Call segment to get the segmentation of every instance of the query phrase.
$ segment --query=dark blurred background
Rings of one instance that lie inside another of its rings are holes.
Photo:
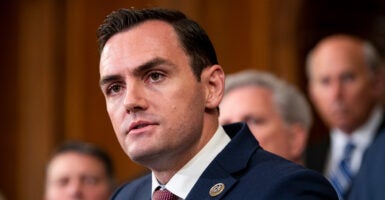
[[[95,31],[108,13],[122,7],[162,7],[180,9],[203,26],[211,38],[216,48],[220,63],[228,74],[246,68],[252,68],[269,71],[294,84],[306,93],[306,80],[304,70],[304,61],[308,50],[322,37],[332,33],[341,32],[356,34],[372,41],[379,49],[383,56],[385,52],[385,3],[381,0],[242,0],[235,1],[225,0],[27,0],[2,0],[0,4],[0,35],[1,39],[0,54],[1,127],[0,134],[0,191],[10,200],[34,200],[42,199],[44,180],[44,168],[50,153],[56,145],[66,140],[75,139],[92,142],[106,149],[113,157],[120,183],[134,178],[146,172],[145,169],[133,163],[125,156],[116,139],[106,112],[104,100],[98,85],[98,58]],[[315,113],[316,120],[310,140],[310,145],[321,137],[326,129]]]

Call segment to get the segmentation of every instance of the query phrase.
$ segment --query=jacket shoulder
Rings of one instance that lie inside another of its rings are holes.
[[[137,199],[149,199],[151,198],[150,193],[151,195],[151,174],[149,174],[127,183],[126,183],[121,186],[115,191],[110,199],[115,200]]]

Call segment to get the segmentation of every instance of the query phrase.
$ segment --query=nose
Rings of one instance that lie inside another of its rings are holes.
[[[340,99],[342,96],[343,91],[342,84],[340,81],[334,81],[331,87],[331,91],[333,99]]]
[[[132,113],[147,109],[148,106],[146,98],[146,91],[144,87],[142,87],[140,83],[135,83],[137,84],[132,84],[129,86],[127,86],[127,88],[124,99],[124,105],[128,113]]]
[[[81,198],[83,194],[82,189],[82,185],[80,181],[78,180],[74,181],[72,181],[70,185],[68,187],[68,191],[70,195],[73,199],[77,199]]]

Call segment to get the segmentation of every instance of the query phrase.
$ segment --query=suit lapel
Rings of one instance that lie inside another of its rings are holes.
[[[135,193],[138,196],[134,198],[136,199],[151,200],[152,195],[151,191],[151,187],[152,183],[151,174],[148,174],[145,179],[146,180],[142,182],[142,184],[137,187]]]
[[[186,199],[186,200],[205,199],[211,199],[218,200],[224,198],[229,190],[236,185],[239,179],[232,174],[239,172],[245,168],[249,160],[259,146],[257,141],[251,133],[245,124],[234,124],[229,126],[224,127],[226,132],[232,139],[230,143],[225,148],[206,169],[192,189]],[[210,189],[218,185],[219,183],[218,193],[210,192]]]
[[[218,165],[212,165],[214,166],[210,166],[200,178],[193,188],[190,192],[186,199],[187,200],[194,200],[198,199],[202,200],[207,199],[221,199],[223,195],[225,195],[230,188],[238,181],[230,175],[229,174],[229,173]],[[219,183],[224,184],[224,188],[222,192],[215,196],[210,196],[210,189],[213,187]]]
[[[370,144],[364,152],[364,153],[361,163],[364,161],[366,156],[367,152],[370,148],[377,140],[376,140],[381,134],[385,134],[385,117],[383,114],[382,116],[382,120],[379,126],[376,130],[376,132],[371,144]]]

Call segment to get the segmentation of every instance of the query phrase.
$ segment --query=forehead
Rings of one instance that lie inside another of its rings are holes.
[[[67,152],[59,154],[52,159],[48,166],[48,174],[53,175],[57,175],[69,173],[90,172],[98,171],[104,169],[104,167],[103,163],[96,158],[90,155],[78,153],[76,152]]]
[[[102,71],[103,66],[107,66],[131,63],[133,65],[138,65],[146,60],[152,59],[154,57],[172,57],[179,53],[185,53],[180,43],[179,38],[173,27],[168,23],[158,20],[150,20],[137,25],[127,30],[118,33],[111,37],[107,42],[101,53],[100,66]]]
[[[365,59],[363,47],[363,43],[358,41],[353,40],[346,38],[339,38],[337,39],[331,39],[323,42],[314,50],[312,62],[312,71],[317,74],[330,73],[336,74],[346,72],[361,72],[369,70]]]

